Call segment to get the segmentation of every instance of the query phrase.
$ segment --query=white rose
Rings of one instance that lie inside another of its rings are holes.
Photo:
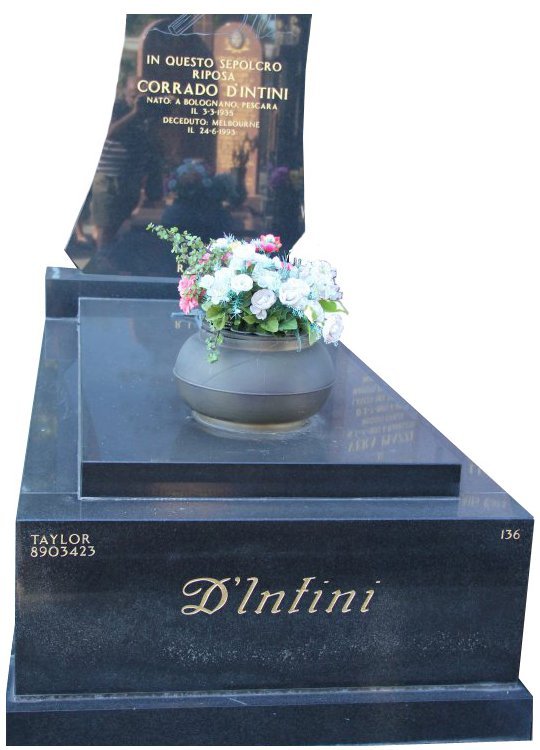
[[[214,304],[218,304],[222,302],[226,301],[230,293],[230,286],[216,283],[208,290],[211,302]]]
[[[320,260],[314,264],[315,266],[322,275],[330,276],[332,278],[336,276],[336,272],[328,262],[324,260]]]
[[[253,262],[255,263],[255,268],[260,269],[271,268],[273,267],[273,263],[272,259],[267,256],[265,253],[255,252],[254,258]]]
[[[282,304],[295,308],[302,309],[307,305],[307,298],[310,292],[310,287],[306,282],[300,279],[290,278],[282,284],[279,293],[279,298]]]
[[[210,289],[214,283],[215,280],[213,275],[207,274],[206,274],[198,282],[200,287],[204,289]]]
[[[322,332],[324,341],[328,344],[337,343],[339,340],[343,331],[344,325],[342,316],[338,313],[327,313],[326,316]]]
[[[246,262],[241,258],[233,255],[228,262],[228,266],[231,270],[236,271],[243,271],[245,268]]]
[[[278,290],[281,282],[280,275],[275,271],[270,270],[260,267],[258,263],[253,272],[253,277],[260,287],[267,288],[276,291]]]
[[[248,291],[253,287],[253,279],[249,275],[245,274],[238,274],[233,276],[231,282],[231,287],[233,291],[238,293]]]
[[[274,292],[269,289],[261,289],[254,293],[251,299],[250,311],[255,314],[258,319],[263,320],[267,318],[267,310],[276,302],[277,298]]]
[[[256,252],[254,247],[249,243],[238,243],[237,245],[233,246],[232,251],[233,257],[239,261],[248,262],[254,262],[256,259]]]
[[[215,272],[215,278],[216,282],[225,284],[226,283],[230,284],[231,279],[234,273],[233,270],[227,267],[222,267]]]
[[[336,301],[341,299],[343,295],[339,286],[335,284],[329,286],[328,292],[325,298]]]
[[[211,300],[213,304],[218,304],[225,301],[229,296],[231,289],[231,284],[233,273],[229,268],[221,268],[215,272],[214,281],[208,291]]]

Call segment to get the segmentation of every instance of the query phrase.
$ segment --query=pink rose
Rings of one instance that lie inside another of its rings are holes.
[[[181,277],[178,286],[178,290],[180,294],[180,298],[179,305],[181,309],[186,315],[198,306],[198,297],[199,293],[195,285],[196,277],[193,275]]]
[[[275,236],[271,234],[261,235],[259,243],[261,248],[268,253],[276,252],[280,249],[282,245],[279,236]]]
[[[198,302],[196,299],[184,297],[181,297],[179,304],[180,309],[186,314],[188,314],[194,309],[198,307]]]
[[[184,293],[192,288],[195,282],[195,276],[182,276],[179,281],[178,290],[181,294]]]

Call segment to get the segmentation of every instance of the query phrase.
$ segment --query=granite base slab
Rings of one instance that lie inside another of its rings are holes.
[[[269,745],[407,743],[427,742],[529,740],[532,732],[532,696],[521,683],[391,688],[352,689],[231,691],[204,693],[131,695],[56,696],[19,699],[14,696],[13,669],[8,687],[7,746],[94,745]]]

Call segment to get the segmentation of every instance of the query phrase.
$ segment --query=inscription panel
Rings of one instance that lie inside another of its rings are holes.
[[[517,680],[532,526],[532,521],[521,519],[519,540],[501,540],[501,529],[511,525],[497,520],[346,521],[213,521],[210,503],[207,521],[129,522],[86,522],[77,527],[73,524],[22,522],[18,524],[17,688],[19,693],[134,692],[229,689],[346,687],[503,681]],[[47,549],[63,537],[69,543],[70,535],[85,536],[97,552],[91,556],[33,556],[31,550],[45,537]]]
[[[175,261],[162,244],[145,230],[148,223],[173,225],[209,240],[229,233],[248,239],[270,232],[280,236],[284,252],[290,250],[304,231],[303,148],[304,81],[311,15],[293,14],[175,14],[143,15],[127,14],[125,41],[111,121],[93,181],[66,250],[78,267],[90,273],[104,273],[175,276]]]

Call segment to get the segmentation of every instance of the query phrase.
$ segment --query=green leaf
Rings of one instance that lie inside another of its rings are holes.
[[[251,313],[245,313],[242,317],[245,322],[249,325],[253,325],[257,323],[257,319],[258,320],[254,314],[250,312]]]
[[[266,331],[273,333],[277,333],[279,326],[279,322],[277,317],[272,316],[266,320],[261,322],[260,326]]]
[[[219,305],[211,304],[206,308],[206,317],[210,320],[214,317],[220,316],[223,312],[222,308]]]
[[[221,330],[225,327],[227,320],[227,312],[222,312],[220,316],[217,316],[211,320],[213,326],[217,331]]]
[[[336,301],[330,300],[326,300],[322,299],[319,301],[321,306],[325,312],[335,312],[338,310],[338,306]]]
[[[309,344],[312,345],[318,340],[320,336],[319,333],[318,329],[314,326],[309,326],[308,332],[308,336]]]
[[[279,327],[279,331],[292,331],[298,329],[298,324],[296,318],[291,318],[280,322]]]
[[[206,318],[211,324],[215,330],[219,330],[223,329],[226,323],[228,315],[227,316],[227,311],[222,309],[219,305],[210,305],[206,311]]]
[[[321,306],[325,312],[342,312],[348,315],[348,312],[344,306],[340,301],[326,300],[321,299],[320,302]]]

